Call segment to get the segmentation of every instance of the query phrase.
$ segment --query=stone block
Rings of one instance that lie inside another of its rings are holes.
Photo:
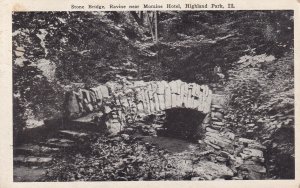
[[[192,88],[190,88],[190,85],[188,85],[189,89],[188,87],[187,100],[186,107],[189,108],[193,107],[192,106]]]
[[[137,108],[138,112],[143,112],[144,109],[143,104],[142,102],[138,102],[137,104]]]
[[[233,156],[229,153],[225,151],[221,151],[220,154],[220,156],[230,159],[233,159]]]
[[[129,106],[128,99],[126,96],[121,96],[119,99],[122,106],[126,108],[130,107]]]
[[[108,106],[104,106],[104,113],[107,114],[111,112],[113,110]]]
[[[181,86],[183,82],[179,80],[176,80],[176,85],[177,89],[176,96],[176,107],[182,107],[181,94]]]
[[[225,162],[229,159],[219,156],[217,156],[216,159],[218,162]]]
[[[79,113],[80,111],[79,103],[78,103],[76,95],[72,92],[69,94],[67,105],[67,110],[70,116],[72,116]]]
[[[180,106],[183,107],[185,106],[184,102],[185,104],[184,98],[185,100],[185,83],[183,82],[180,87],[180,98],[179,96],[180,100],[180,104],[181,102]]]
[[[259,173],[265,174],[266,172],[266,168],[264,166],[256,164],[244,164],[239,167],[239,168],[243,170],[247,170],[251,172],[252,171]]]
[[[154,101],[153,91],[150,89],[152,88],[148,88],[147,93],[148,93],[149,101],[150,110],[151,112],[155,112]]]
[[[224,123],[222,122],[216,121],[218,122],[214,121],[213,124],[214,125],[220,126],[224,126]]]
[[[172,102],[172,100],[170,99],[172,99],[170,86],[167,84],[166,83],[165,90],[165,103],[166,109],[167,109],[171,108]]]
[[[107,130],[110,135],[117,135],[122,129],[122,124],[119,122],[113,122],[110,120],[106,122],[106,124]]]
[[[263,152],[261,150],[248,148],[244,148],[243,152],[244,154],[252,156],[257,157],[263,158]]]
[[[219,133],[219,131],[211,128],[210,127],[206,127],[206,131],[209,132],[215,133]]]
[[[217,119],[221,120],[225,117],[224,116],[222,113],[218,112],[211,112],[212,119],[213,118],[217,118]]]
[[[220,126],[218,125],[213,124],[211,125],[214,129],[221,130],[223,126]]]
[[[227,97],[224,95],[216,94],[212,94],[212,105],[217,105],[224,106],[227,102]]]
[[[91,102],[90,93],[89,91],[85,89],[81,89],[82,95],[84,100],[85,99],[88,101],[86,102]]]
[[[206,114],[205,118],[204,118],[202,123],[207,124],[209,124],[211,122],[211,118],[210,114]]]
[[[208,113],[211,111],[210,97],[206,97],[203,107],[203,113],[207,114]]]
[[[177,94],[175,93],[171,93],[171,107],[174,108],[177,106]]]
[[[97,89],[95,88],[91,88],[91,92],[94,93],[95,99],[97,101],[101,100],[100,99],[98,95]]]
[[[192,92],[193,100],[193,107],[191,108],[197,109],[199,105],[199,97],[200,93],[199,89],[200,91],[200,86],[197,84],[195,84]]]
[[[219,150],[222,148],[212,143],[207,140],[204,140],[205,143],[215,149]]]
[[[231,132],[226,132],[222,135],[225,137],[231,140],[234,140],[235,136],[235,134]]]
[[[99,90],[100,90],[102,95],[104,98],[108,98],[109,96],[109,91],[107,86],[101,85],[100,87],[99,85]]]
[[[165,81],[161,81],[156,83],[157,84],[157,88],[156,93],[159,95],[164,95],[166,82]]]
[[[223,109],[223,106],[214,104],[210,106],[213,108],[216,109]]]
[[[209,136],[211,135],[206,135],[205,140],[209,141],[209,142],[218,146],[222,148],[224,148],[228,146],[230,144],[226,141],[223,140],[225,139],[213,137]],[[206,132],[209,133],[211,132]]]
[[[208,89],[208,95],[206,99],[205,109],[202,111],[205,113],[209,113],[211,111],[211,107],[212,95],[212,91]]]
[[[203,100],[203,92],[200,91],[199,93],[198,106],[198,111],[202,112],[203,110],[203,103],[204,105]]]
[[[159,94],[158,97],[159,103],[159,107],[161,110],[165,110],[166,109],[165,104],[165,100],[164,95]]]
[[[245,138],[239,138],[239,142],[242,143],[248,143],[246,144],[254,143],[257,141]]]
[[[91,90],[90,92],[89,90],[90,98],[92,103],[96,103],[97,102],[96,97],[96,96],[95,92]]]
[[[60,130],[59,133],[65,136],[68,136],[74,138],[79,138],[86,137],[89,135],[86,133],[73,131],[71,130]]]
[[[89,112],[93,112],[94,108],[91,104],[87,104],[87,108]]]
[[[263,144],[255,143],[250,143],[249,145],[248,143],[248,148],[262,150],[266,150],[267,149],[266,146],[261,145]]]
[[[155,93],[153,94],[154,102],[155,111],[160,111],[160,108],[159,101],[157,93]]]
[[[144,99],[144,107],[145,113],[150,113],[151,111],[150,107],[150,103],[148,93],[146,89],[143,89]]]
[[[158,89],[158,87],[157,82],[151,82],[150,86],[151,84],[151,88],[154,94],[155,93],[156,93]]]
[[[177,82],[175,81],[171,81],[170,83],[169,81],[170,90],[171,88],[171,93],[177,94],[179,92],[177,86]]]
[[[188,98],[188,87],[187,83],[183,83],[183,85],[181,87],[181,92],[183,95],[183,107],[187,108],[188,104],[187,106]]]
[[[222,137],[222,135],[218,133],[206,132],[206,134],[204,135],[208,136],[221,140],[228,143],[232,143],[232,141],[226,138]]]

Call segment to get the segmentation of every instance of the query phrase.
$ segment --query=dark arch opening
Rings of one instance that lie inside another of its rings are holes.
[[[195,141],[203,138],[205,132],[204,131],[204,127],[203,129],[202,123],[206,115],[196,110],[191,109],[179,108],[174,108],[172,109],[165,110],[166,117],[165,118],[164,127],[164,131],[160,134],[163,134],[163,136],[178,138],[190,141]]]

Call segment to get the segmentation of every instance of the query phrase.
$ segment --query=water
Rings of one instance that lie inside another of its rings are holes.
[[[168,137],[158,136],[159,137],[147,136],[142,136],[144,142],[149,142],[147,143],[153,144],[157,146],[162,149],[166,150],[173,154],[188,153],[195,153],[198,148],[199,150],[199,146],[200,145],[193,143],[180,139]]]

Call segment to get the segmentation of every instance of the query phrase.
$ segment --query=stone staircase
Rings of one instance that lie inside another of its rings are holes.
[[[262,144],[255,140],[244,138],[240,138],[234,134],[234,130],[229,129],[224,118],[226,114],[226,106],[227,98],[222,86],[216,84],[213,88],[213,93],[211,111],[211,123],[205,127],[206,132],[205,137],[203,141],[208,147],[210,149],[214,150],[213,155],[214,160],[221,162],[225,162],[228,167],[234,172],[234,177],[231,179],[249,179],[256,180],[265,178],[266,172],[264,154],[266,147],[262,145]]]
[[[48,135],[41,134],[41,138],[34,140],[28,142],[18,146],[15,146],[13,151],[14,153],[13,157],[14,169],[13,171],[14,175],[14,182],[23,182],[42,181],[47,171],[47,168],[62,156],[66,152],[75,152],[84,147],[83,143],[90,139],[92,135],[97,133],[90,131],[76,130],[75,131],[73,127],[72,130],[67,129],[63,129],[51,130]]]

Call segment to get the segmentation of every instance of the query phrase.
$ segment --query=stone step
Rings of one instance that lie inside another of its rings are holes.
[[[34,144],[22,144],[24,145],[16,146],[14,148],[14,155],[38,155],[51,154],[55,152],[59,151],[59,148],[51,147],[41,146]]]
[[[81,132],[69,130],[60,130],[59,133],[61,136],[66,137],[73,140],[84,139],[85,139],[90,135],[84,132]]]
[[[30,144],[25,144],[18,146],[14,146],[13,151],[14,149],[14,155],[22,154],[25,155],[31,155],[29,154],[37,153],[39,151],[40,147],[41,146]]]
[[[53,159],[52,157],[44,157],[30,156],[26,156],[21,155],[13,157],[13,160],[14,164],[32,165],[43,165],[50,164]]]
[[[204,140],[205,143],[213,148],[217,150],[220,150],[222,148],[218,146],[208,141],[209,140]]]
[[[80,131],[78,132],[84,131],[82,132],[89,131],[96,131],[98,132],[105,129],[105,125],[103,120],[103,122],[101,122],[101,116],[103,116],[99,113],[91,113],[82,117],[72,120],[71,120],[67,123],[65,125],[62,129],[76,131]],[[94,121],[96,117],[97,121],[97,122]]]
[[[218,104],[214,104],[210,106],[213,108],[218,109],[223,109],[223,106],[222,106]]]
[[[42,180],[47,172],[47,170],[43,167],[30,166],[18,165],[14,165],[13,170],[13,181],[16,182],[34,182]]]
[[[219,125],[212,124],[211,126],[212,128],[220,131],[221,130],[223,126],[219,126]]]
[[[206,127],[206,131],[209,132],[215,133],[219,133],[219,131],[214,129],[210,127]]]
[[[42,145],[45,145],[50,147],[59,148],[68,148],[73,147],[75,146],[75,142],[71,140],[67,139],[55,138],[51,138],[44,142],[41,142]]]
[[[213,125],[220,126],[224,126],[225,124],[223,122],[219,121],[215,121],[214,120]]]

